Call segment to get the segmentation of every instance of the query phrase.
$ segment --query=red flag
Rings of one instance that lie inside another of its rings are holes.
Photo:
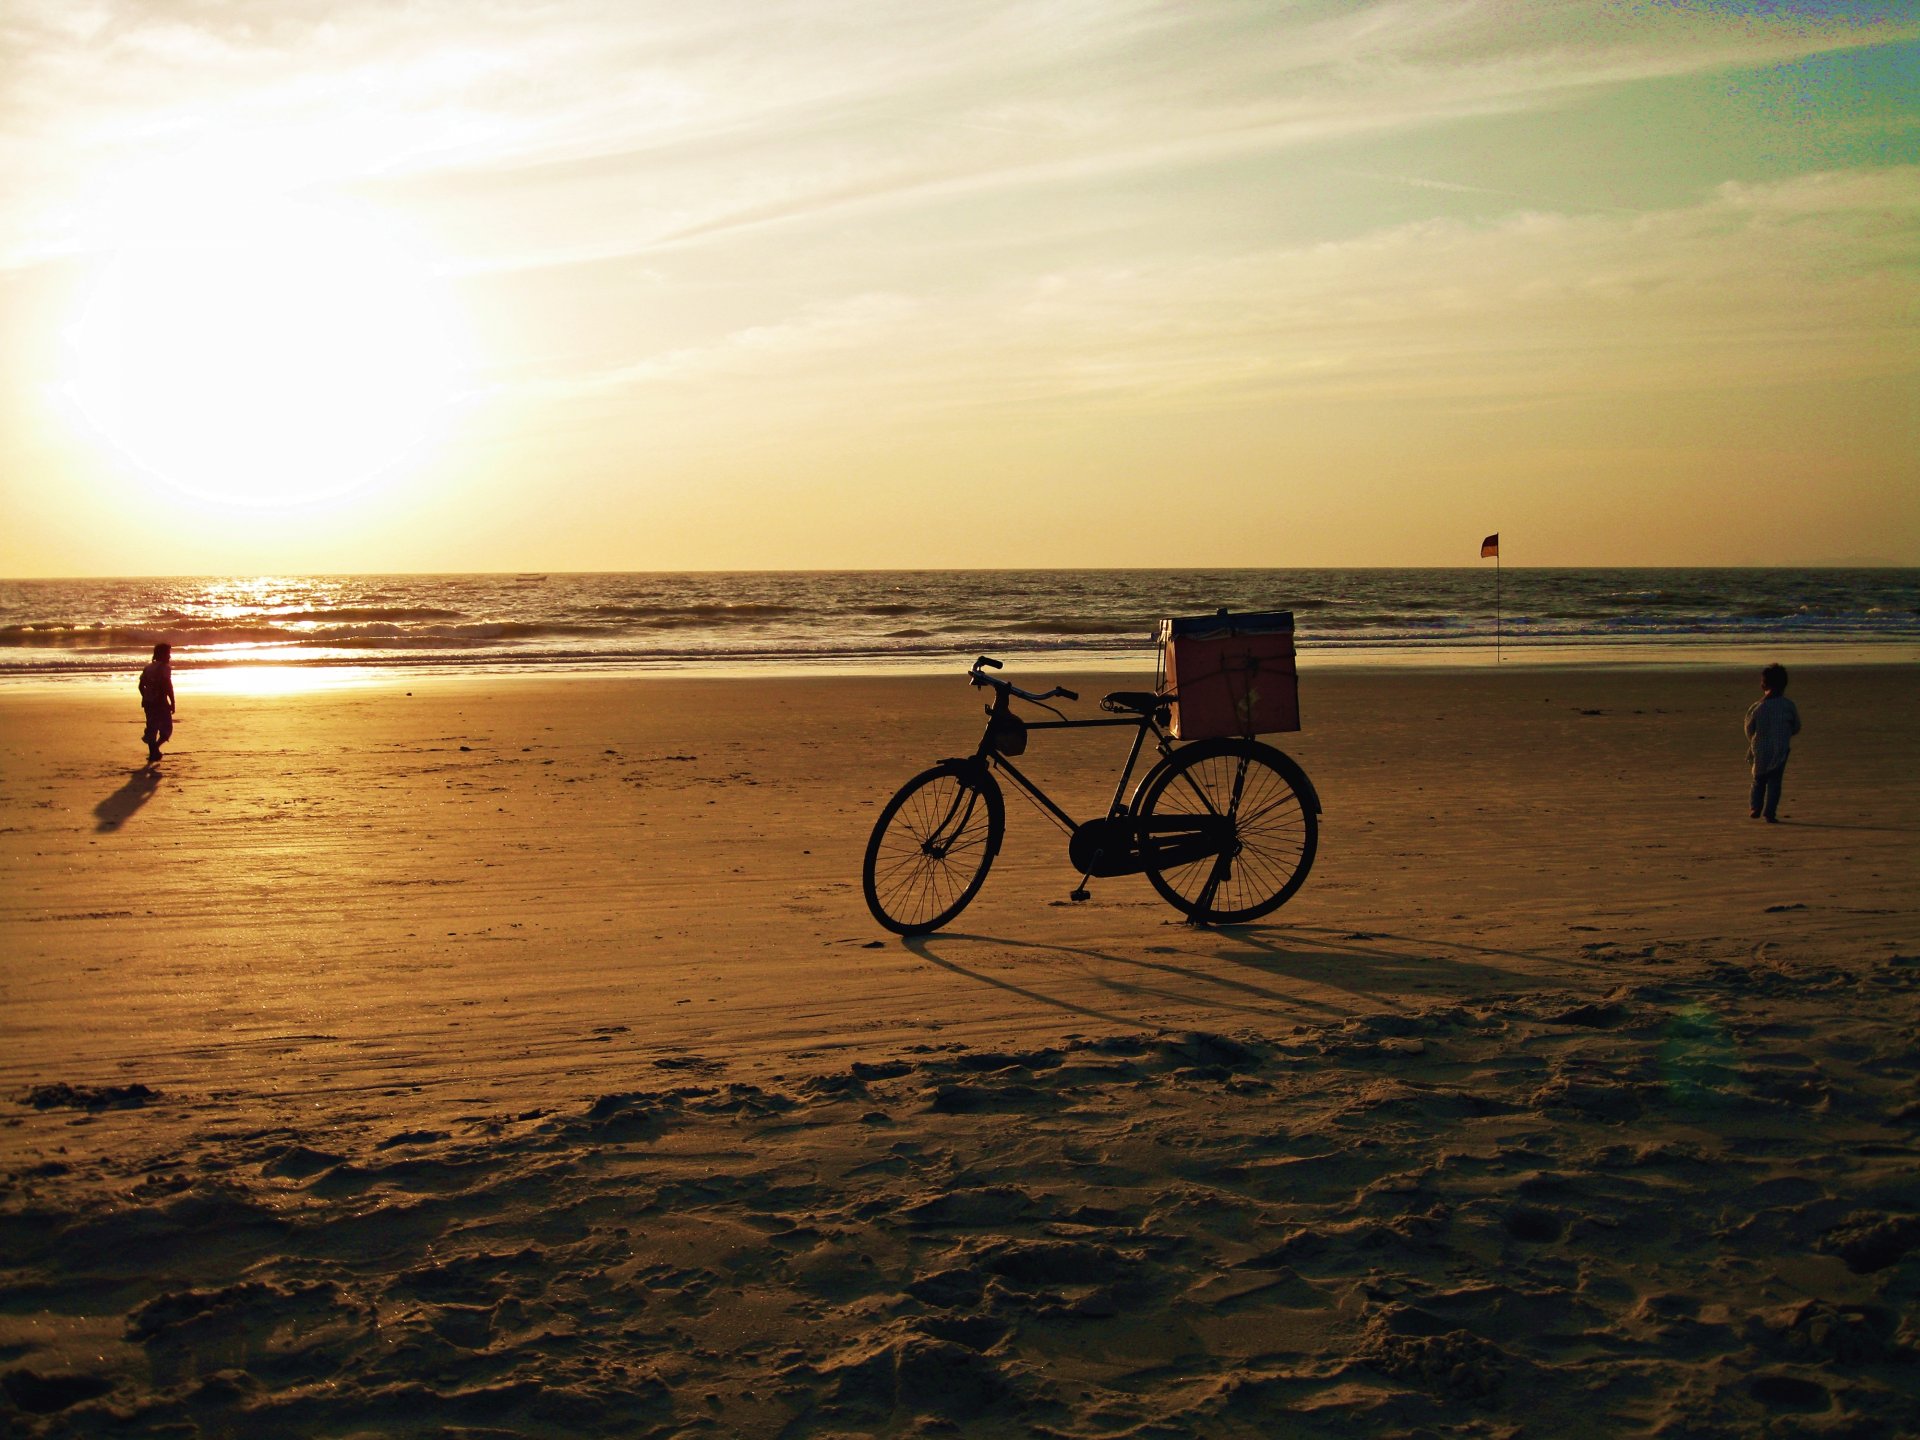
[[[1499,555],[1499,536],[1497,532],[1483,539],[1480,551],[1480,558],[1496,557]]]

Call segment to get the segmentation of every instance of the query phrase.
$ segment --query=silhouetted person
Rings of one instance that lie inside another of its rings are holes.
[[[1801,723],[1794,702],[1785,697],[1789,672],[1776,662],[1762,669],[1763,697],[1746,711],[1744,730],[1749,739],[1749,758],[1753,769],[1749,816],[1777,824],[1776,814],[1792,737],[1800,733]]]
[[[139,680],[139,691],[146,722],[143,738],[148,747],[148,764],[156,762],[161,758],[161,746],[170,739],[176,705],[170,667],[170,644],[155,644],[151,662],[143,668]]]

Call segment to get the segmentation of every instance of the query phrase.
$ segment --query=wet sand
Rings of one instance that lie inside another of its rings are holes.
[[[1307,767],[1326,806],[1317,868],[1290,906],[1250,928],[1192,930],[1138,877],[1100,881],[1075,905],[1063,836],[1011,796],[1008,843],[980,897],[947,934],[901,943],[866,916],[857,869],[871,818],[902,779],[976,738],[979,700],[959,679],[418,679],[278,696],[200,696],[181,670],[179,729],[158,774],[141,770],[138,704],[86,687],[0,694],[0,1264],[0,1420],[21,1432],[886,1435],[1651,1434],[1896,1434],[1916,1428],[1920,1121],[1920,781],[1913,762],[1920,670],[1799,667],[1792,692],[1804,715],[1778,827],[1747,820],[1741,719],[1751,670],[1308,673],[1302,734],[1276,738]],[[1023,762],[1079,814],[1103,809],[1124,740],[1038,735]],[[1092,696],[1127,679],[1062,677]]]

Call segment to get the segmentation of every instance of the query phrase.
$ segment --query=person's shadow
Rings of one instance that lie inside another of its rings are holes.
[[[161,774],[157,767],[146,765],[134,771],[124,785],[97,805],[93,812],[97,821],[96,830],[102,832],[116,831],[142,807],[155,792],[160,782]]]

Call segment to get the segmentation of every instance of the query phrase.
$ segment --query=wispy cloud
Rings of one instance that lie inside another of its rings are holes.
[[[1817,175],[1766,185],[1728,184],[1684,208],[1643,215],[1519,213],[1495,222],[1423,221],[1329,243],[1184,263],[1076,268],[938,297],[864,294],[618,366],[539,382],[551,398],[626,390],[643,403],[684,404],[681,386],[698,382],[717,408],[802,403],[835,389],[927,409],[1211,408],[1279,399],[1394,399],[1407,403],[1550,404],[1565,396],[1746,387],[1920,374],[1920,169]]]
[[[1135,0],[907,5],[756,0],[704,7],[436,0],[414,5],[136,0],[88,5],[23,0],[0,21],[0,130],[1,252],[14,256],[104,243],[118,221],[112,196],[135,181],[303,187],[382,182],[397,196],[463,182],[468,206],[504,222],[472,230],[477,259],[502,262],[505,248],[562,249],[539,225],[512,222],[525,186],[546,184],[601,198],[572,212],[573,247],[643,246],[964,189],[1049,184],[1075,174],[1158,170],[1336,136],[1546,107],[1590,87],[1770,61],[1920,33],[1915,18],[1574,0],[1515,8],[1487,0],[1397,0],[1366,6],[1175,7]],[[608,195],[638,189],[647,203],[620,207]]]

